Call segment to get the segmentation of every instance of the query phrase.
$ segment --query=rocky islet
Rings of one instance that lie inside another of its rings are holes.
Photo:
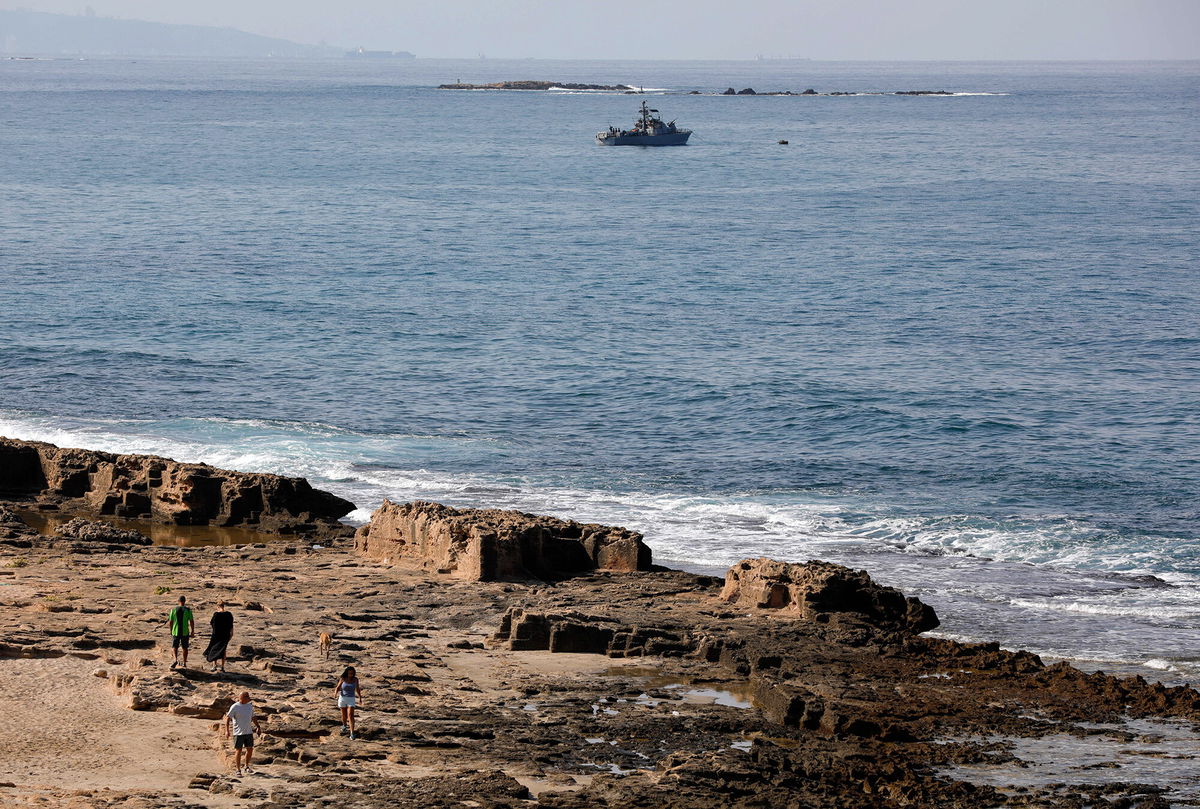
[[[294,479],[249,475],[143,456],[116,456],[8,440],[1,442],[0,569],[0,659],[77,658],[94,666],[96,687],[115,692],[132,709],[195,718],[198,738],[212,739],[214,766],[171,795],[67,789],[32,792],[8,776],[0,800],[14,805],[193,806],[220,799],[230,806],[633,806],[637,807],[766,806],[1170,806],[1162,785],[1087,779],[1006,788],[948,776],[949,768],[1019,766],[1006,739],[1098,734],[1097,726],[1131,716],[1200,721],[1200,693],[1044,663],[1032,654],[923,636],[938,620],[929,606],[838,564],[747,559],[722,579],[654,567],[640,535],[621,529],[496,510],[456,509],[430,503],[384,504],[356,537],[331,514],[345,504]],[[223,598],[238,616],[230,674],[170,670],[162,620],[181,592],[202,614]],[[135,520],[254,520],[263,542],[225,546],[172,548],[144,544],[107,521],[117,505],[138,507]],[[250,689],[265,718],[259,773],[238,779],[218,765],[224,752],[214,729],[238,690]],[[343,665],[357,665],[366,691],[358,741],[340,736],[330,693]],[[48,535],[32,530],[21,514],[67,511],[73,518]],[[319,633],[333,635],[332,660],[318,654]],[[262,507],[240,512],[249,494],[257,486]]]
[[[439,85],[438,89],[449,90],[494,90],[549,91],[553,90],[621,92],[627,94],[643,94],[644,89],[622,84],[611,85],[540,80],[511,80],[478,84],[458,82]],[[687,95],[761,96],[845,96],[868,95],[925,96],[950,96],[956,93],[946,90],[856,91],[843,91],[821,92],[811,88],[800,91],[785,90],[757,91],[750,87],[739,89],[729,87],[723,91],[712,91],[690,90]]]

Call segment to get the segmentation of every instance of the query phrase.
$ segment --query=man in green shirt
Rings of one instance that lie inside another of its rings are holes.
[[[194,632],[194,617],[191,609],[186,606],[186,597],[181,595],[177,606],[170,611],[168,618],[168,622],[172,638],[172,646],[175,658],[175,662],[171,665],[171,669],[176,669],[179,665],[179,648],[183,648],[183,668],[187,668],[187,663],[190,637]]]

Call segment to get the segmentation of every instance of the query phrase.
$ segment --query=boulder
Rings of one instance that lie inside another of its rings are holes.
[[[734,88],[730,87],[720,94],[725,95],[737,95],[737,91]]]
[[[38,535],[37,532],[22,520],[19,515],[4,505],[0,505],[0,540],[19,540]],[[0,475],[4,474],[3,469],[0,465]]]
[[[721,596],[726,602],[792,615],[809,620],[828,621],[831,614],[850,613],[878,628],[915,634],[935,628],[939,622],[932,608],[913,597],[906,597],[897,589],[876,584],[866,572],[823,561],[811,561],[805,564],[786,563],[764,558],[745,559],[729,569]]]
[[[107,523],[90,521],[80,518],[76,518],[55,528],[54,534],[59,537],[79,540],[87,542],[98,542],[133,545],[152,545],[152,539],[136,531],[122,529]]]
[[[737,95],[757,95],[756,91],[752,88],[745,88],[737,92]]]
[[[386,501],[373,514],[370,522],[356,531],[355,548],[361,555],[400,567],[449,575],[461,579],[485,581],[540,579],[547,580],[599,570],[632,572],[651,568],[651,552],[638,533],[622,528],[560,520],[556,518],[495,509],[457,509],[431,502],[394,503]]]
[[[117,454],[74,448],[62,448],[46,443],[0,438],[0,495],[58,505],[69,511],[179,525],[235,526],[282,534],[318,532],[345,528],[337,520],[354,509],[353,504],[330,493],[312,488],[305,479],[258,473],[243,473],[215,468],[201,463],[183,463],[155,456]]]

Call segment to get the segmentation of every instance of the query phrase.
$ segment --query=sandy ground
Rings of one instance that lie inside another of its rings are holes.
[[[0,795],[0,806],[9,798],[73,790],[128,789],[180,791],[199,772],[221,772],[221,766],[209,723],[162,713],[130,711],[111,689],[107,680],[91,675],[103,662],[64,657],[49,659],[0,659],[0,781],[15,784]]]

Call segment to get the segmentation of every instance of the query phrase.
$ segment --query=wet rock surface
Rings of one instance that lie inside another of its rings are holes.
[[[14,509],[4,505],[0,505],[0,541],[11,540],[17,540],[16,544],[12,542],[5,543],[19,546],[22,540],[26,540],[37,535],[36,531],[21,518]]]
[[[1049,665],[1030,654],[921,636],[904,611],[878,609],[884,588],[834,564],[787,571],[790,596],[813,610],[792,612],[730,597],[720,579],[672,571],[590,572],[552,583],[467,581],[380,563],[344,545],[277,542],[252,546],[193,548],[121,546],[103,554],[84,553],[65,543],[26,548],[0,544],[0,677],[8,660],[77,657],[90,662],[92,687],[113,691],[133,710],[190,718],[197,738],[212,747],[212,767],[186,774],[177,793],[30,791],[14,776],[0,772],[2,805],[317,807],[339,806],[768,807],[1168,806],[1171,798],[1144,784],[1098,781],[1011,788],[945,775],[949,768],[1016,761],[1004,739],[1090,733],[1088,722],[1121,723],[1128,715],[1200,721],[1200,693]],[[203,631],[218,598],[236,615],[227,673],[207,671],[200,655],[206,632],[194,640],[190,668],[172,672],[165,613],[185,593]],[[221,715],[240,690],[250,691],[264,721],[255,774],[238,777],[230,769],[232,750],[216,733]],[[357,740],[342,734],[332,686],[345,665],[356,665],[364,688]],[[752,570],[767,582],[772,568],[749,559],[737,578],[742,588]],[[322,632],[333,636],[328,660],[318,646]]]

